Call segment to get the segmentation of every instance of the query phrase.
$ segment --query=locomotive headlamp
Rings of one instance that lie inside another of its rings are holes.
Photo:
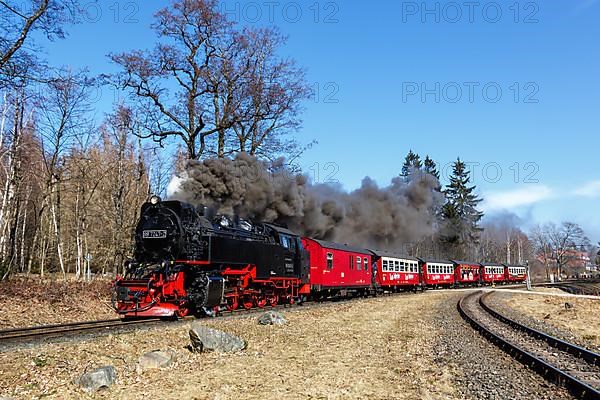
[[[153,195],[150,198],[150,203],[154,205],[159,203],[161,200],[161,198],[159,196]]]

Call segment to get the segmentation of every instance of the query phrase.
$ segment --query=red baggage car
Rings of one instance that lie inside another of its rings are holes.
[[[325,297],[337,295],[344,295],[348,293],[365,294],[369,293],[371,288],[371,264],[372,254],[366,249],[304,237],[302,241],[304,246],[310,253],[310,279],[311,291],[318,297]]]

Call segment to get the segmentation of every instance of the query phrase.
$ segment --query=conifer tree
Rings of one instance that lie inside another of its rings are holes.
[[[439,180],[440,178],[440,174],[437,168],[437,166],[435,162],[427,155],[424,162],[424,172],[430,174],[434,176]]]
[[[410,180],[412,175],[413,171],[418,170],[422,170],[423,166],[419,155],[410,150],[406,157],[403,165],[402,170],[400,175],[408,181]]]
[[[447,251],[455,257],[460,258],[467,256],[479,241],[479,237],[482,230],[479,226],[483,213],[476,208],[482,200],[474,193],[476,186],[468,186],[471,180],[470,173],[466,168],[466,164],[459,159],[454,163],[452,175],[444,193],[446,196],[446,202],[442,209],[442,228],[441,241]]]

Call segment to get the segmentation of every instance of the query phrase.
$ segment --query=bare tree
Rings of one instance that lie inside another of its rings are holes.
[[[535,245],[538,259],[545,265],[547,278],[549,278],[549,273],[552,263],[556,264],[558,277],[561,276],[565,268],[571,266],[574,261],[578,259],[578,254],[589,246],[590,242],[582,228],[577,224],[570,222],[564,222],[557,226],[556,224],[550,223],[543,226],[538,226],[532,230],[532,235]]]
[[[89,98],[90,88],[93,83],[82,73],[75,74],[69,71],[61,73],[47,85],[47,89],[39,105],[40,113],[38,128],[43,149],[46,185],[45,202],[50,213],[50,217],[58,260],[62,275],[66,274],[64,255],[61,219],[62,192],[63,184],[62,180],[65,163],[64,155],[71,147],[75,138],[84,131],[89,129],[90,123],[86,117],[89,109]]]
[[[64,24],[70,22],[78,22],[80,11],[77,0],[36,0],[28,1],[0,0],[0,83],[10,77],[25,77],[31,69],[28,65],[37,63],[33,50],[35,46],[31,38],[33,31],[39,31],[50,40],[65,37]]]
[[[176,0],[172,5],[157,12],[153,26],[159,37],[159,42],[152,51],[137,51],[111,55],[112,60],[122,67],[122,71],[114,80],[133,95],[146,116],[145,125],[148,131],[144,136],[161,144],[169,138],[178,138],[185,144],[188,159],[198,159],[209,149],[209,142],[216,134],[214,154],[221,158],[226,155],[227,135],[235,125],[239,131],[245,125],[255,126],[240,134],[244,142],[251,140],[254,153],[264,144],[267,136],[275,130],[292,127],[297,119],[285,115],[294,115],[297,109],[297,98],[306,95],[301,76],[291,61],[276,62],[273,51],[284,41],[273,30],[245,29],[240,31],[219,11],[217,0]],[[270,125],[261,125],[261,120]]]
[[[275,53],[287,40],[280,33],[273,29],[262,29],[253,31],[247,31],[243,34],[249,38],[244,53],[251,66],[248,74],[249,80],[242,93],[242,108],[233,111],[238,115],[233,126],[237,143],[235,150],[245,152],[255,156],[263,157],[272,159],[280,153],[291,153],[290,145],[296,145],[285,135],[295,132],[300,126],[301,101],[311,96],[311,90],[306,84],[304,71],[298,68],[293,60],[280,60]]]

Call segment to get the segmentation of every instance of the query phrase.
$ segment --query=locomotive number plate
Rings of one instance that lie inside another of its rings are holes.
[[[167,231],[165,230],[144,230],[142,235],[143,239],[163,239],[167,237]]]

